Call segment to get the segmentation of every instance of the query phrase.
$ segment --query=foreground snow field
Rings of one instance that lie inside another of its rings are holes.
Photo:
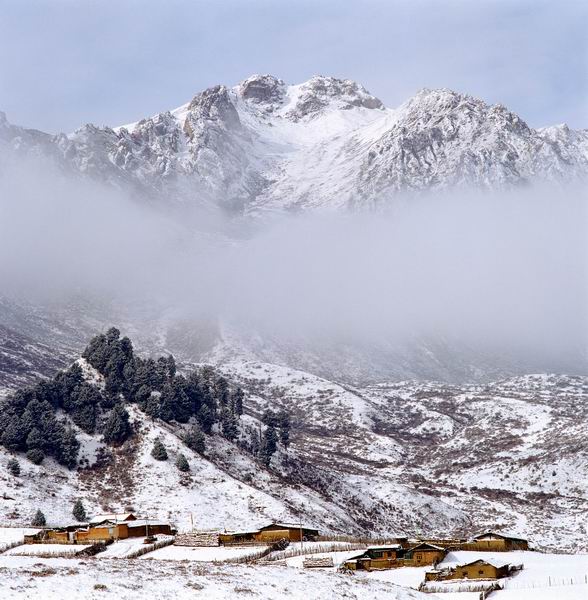
[[[182,561],[209,562],[220,562],[235,559],[244,558],[248,556],[254,555],[264,550],[267,546],[241,547],[198,547],[176,546],[171,545],[153,551],[138,558],[143,559],[168,560]]]
[[[509,579],[505,584],[505,591],[497,593],[496,597],[516,597],[515,590],[520,592],[524,589],[553,588],[566,588],[588,584],[588,554],[553,554],[524,551],[499,553],[477,552],[459,552],[449,553],[441,565],[466,564],[481,559],[495,563],[523,564],[524,568],[515,576]]]
[[[282,598],[306,600],[326,600],[344,598],[348,600],[371,600],[376,597],[391,600],[434,600],[436,596],[422,594],[414,590],[405,589],[382,582],[332,573],[303,571],[286,567],[268,567],[232,565],[221,566],[196,564],[188,562],[123,560],[112,561],[65,559],[40,559],[0,555],[0,599],[25,600],[41,598],[45,600],[90,600],[99,599],[134,600],[140,598],[173,599],[204,598],[214,600],[253,597],[260,600],[274,600]]]
[[[23,544],[7,550],[2,556],[64,556],[62,557],[72,556],[85,550],[88,547],[83,545],[63,544],[33,544],[27,545]]]

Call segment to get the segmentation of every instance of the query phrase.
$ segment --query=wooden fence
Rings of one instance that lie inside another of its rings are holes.
[[[125,559],[134,559],[151,552],[156,550],[173,544],[174,540],[173,536],[165,539],[159,540],[152,544],[147,544],[135,551],[131,552],[124,556]]]
[[[323,544],[313,545],[312,546],[303,544],[296,543],[285,550],[276,552],[273,556],[268,557],[268,560],[280,560],[297,556],[335,552],[345,552],[355,550],[362,550],[366,548],[365,544],[351,543],[344,543],[344,544],[331,541]]]

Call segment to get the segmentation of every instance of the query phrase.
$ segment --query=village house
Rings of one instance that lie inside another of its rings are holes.
[[[449,566],[445,568],[437,569],[430,571],[425,574],[425,581],[434,581],[457,580],[467,579],[472,580],[477,579],[490,580],[494,580],[507,577],[512,570],[518,570],[518,567],[512,567],[508,564],[493,564],[485,560],[480,559],[463,565],[453,566]]]
[[[129,537],[127,523],[120,523],[110,522],[106,521],[98,525],[78,529],[75,534],[75,541],[78,543],[94,543],[102,541],[104,542],[110,540],[125,539]]]
[[[396,568],[394,567],[403,566],[402,561],[404,550],[400,544],[393,544],[395,545],[375,546],[367,548],[364,552],[345,561],[342,567],[352,570],[365,570],[369,571],[374,570]]]
[[[67,527],[48,529],[44,529],[34,534],[25,535],[25,543],[46,543],[91,544],[113,540],[141,537],[147,537],[160,534],[173,535],[175,532],[169,523],[154,520],[140,519],[130,513],[121,514],[99,515],[91,519],[89,523],[73,525]]]
[[[258,529],[238,532],[223,532],[219,534],[219,538],[220,544],[225,545],[252,544],[262,544],[271,543],[283,539],[296,542],[303,541],[313,541],[318,537],[319,533],[317,529],[290,523],[272,523]]]
[[[101,524],[107,522],[123,522],[134,521],[138,518],[132,513],[128,512],[126,513],[111,513],[96,515],[90,519],[89,524],[93,526]]]
[[[443,560],[448,551],[444,548],[433,544],[422,542],[406,551],[404,558],[404,566],[420,566],[435,565]]]
[[[59,543],[68,544],[75,543],[75,533],[79,525],[74,525],[70,526],[51,529],[44,529],[32,534],[24,534],[24,544],[41,543]]]
[[[503,551],[526,550],[530,548],[526,539],[518,538],[490,531],[474,536],[472,539],[460,545],[462,550],[475,551]]]
[[[456,550],[461,549],[461,547],[467,540],[464,538],[419,538],[418,543],[425,543],[441,547],[448,551]]]

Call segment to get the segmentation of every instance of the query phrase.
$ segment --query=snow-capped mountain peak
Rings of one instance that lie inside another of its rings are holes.
[[[9,151],[46,153],[64,163],[65,168],[76,170],[117,186],[125,185],[142,196],[155,196],[168,203],[170,197],[193,203],[212,202],[241,211],[332,209],[370,207],[388,202],[396,193],[463,187],[501,188],[540,181],[568,181],[586,177],[588,170],[588,132],[560,126],[534,130],[520,117],[500,104],[490,105],[479,99],[447,89],[423,89],[397,109],[386,108],[380,100],[354,81],[316,75],[302,84],[290,85],[273,75],[253,75],[232,88],[220,84],[202,91],[189,102],[176,109],[114,129],[87,125],[65,138],[12,126],[0,119],[0,142]]]

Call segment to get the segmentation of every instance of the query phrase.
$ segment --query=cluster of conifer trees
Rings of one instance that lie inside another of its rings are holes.
[[[105,377],[105,395],[110,398],[122,396],[129,402],[137,403],[146,414],[169,422],[187,423],[194,416],[203,433],[210,433],[214,424],[219,422],[222,435],[233,441],[238,433],[238,420],[243,412],[243,391],[239,388],[231,389],[226,379],[209,367],[194,371],[187,377],[177,374],[174,356],[161,357],[157,360],[150,358],[144,359],[134,354],[131,341],[126,337],[120,338],[120,332],[114,327],[106,333],[94,337],[84,352],[82,356]]]
[[[118,329],[112,328],[106,333],[94,337],[82,355],[105,379],[104,391],[85,381],[81,367],[76,363],[50,380],[44,380],[33,386],[19,390],[7,399],[2,411],[5,425],[0,437],[0,443],[9,450],[26,452],[29,459],[38,465],[47,456],[52,456],[60,463],[70,468],[76,467],[80,444],[64,413],[81,429],[90,434],[101,432],[106,443],[119,444],[132,434],[125,402],[136,403],[148,415],[169,422],[187,423],[193,416],[195,421],[185,435],[185,443],[197,452],[203,452],[205,443],[204,433],[210,433],[217,422],[220,432],[231,441],[238,436],[238,420],[243,412],[243,391],[239,388],[231,389],[226,379],[217,375],[213,368],[204,368],[185,377],[176,373],[176,365],[173,356],[162,357],[157,360],[141,358],[135,355],[129,337],[121,337]]]
[[[27,458],[36,464],[41,463],[46,455],[52,456],[60,463],[71,469],[76,465],[79,448],[79,443],[72,427],[68,426],[64,420],[58,417],[59,410],[69,413],[72,421],[85,431],[93,432],[95,427],[97,406],[102,398],[101,394],[92,386],[84,382],[81,370],[78,365],[73,365],[69,370],[60,373],[53,379],[40,382],[34,386],[19,390],[9,397],[3,407],[2,416],[5,424],[0,439],[0,443],[9,450],[26,452]]]
[[[54,377],[18,391],[8,398],[3,408],[4,427],[0,436],[0,444],[13,451],[24,452],[33,463],[40,464],[48,455],[69,468],[76,467],[80,445],[70,421],[88,434],[101,433],[105,442],[114,446],[123,442],[133,433],[125,403],[135,403],[149,416],[168,422],[191,423],[182,436],[184,443],[199,454],[205,451],[206,436],[214,429],[233,442],[239,437],[239,420],[243,413],[244,394],[242,388],[229,386],[228,381],[209,366],[192,372],[186,377],[177,373],[173,356],[143,359],[135,354],[129,337],[121,337],[119,329],[111,328],[105,333],[94,337],[81,356],[104,377],[104,389],[87,382],[78,362]],[[262,418],[265,428],[262,435],[253,434],[249,442],[241,440],[242,445],[268,466],[280,443],[285,450],[289,443],[290,419],[286,412],[266,411]],[[189,470],[188,461],[181,461],[180,470]]]

